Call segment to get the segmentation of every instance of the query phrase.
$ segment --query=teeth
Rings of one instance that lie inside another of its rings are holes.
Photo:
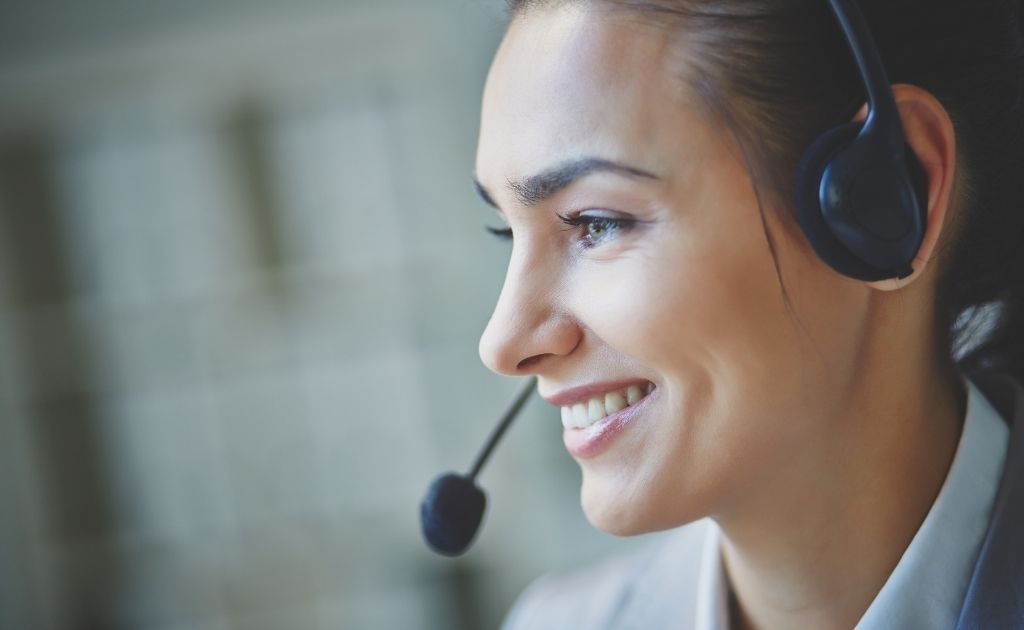
[[[654,383],[649,383],[645,385],[632,385],[624,389],[611,392],[595,397],[590,400],[561,408],[562,425],[566,428],[585,428],[595,423],[606,416],[617,412],[635,403],[654,390]]]
[[[604,405],[608,413],[614,413],[628,406],[628,404],[624,396],[618,392],[606,393]]]
[[[588,413],[587,406],[581,403],[578,403],[572,406],[573,418],[573,426],[579,428],[583,427],[588,425]]]
[[[638,385],[632,385],[627,388],[626,393],[627,403],[631,405],[638,401],[643,395],[642,391]]]

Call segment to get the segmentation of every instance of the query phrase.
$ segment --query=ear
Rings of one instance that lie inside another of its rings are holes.
[[[952,121],[942,104],[930,93],[916,86],[905,84],[894,84],[892,88],[906,141],[920,162],[928,181],[927,217],[923,240],[912,263],[913,273],[903,279],[896,278],[868,283],[873,288],[886,291],[899,289],[912,283],[922,276],[933,260],[937,251],[937,245],[945,227],[949,239],[948,218],[947,213],[954,182],[956,163],[956,140]],[[859,122],[865,119],[867,112],[866,103],[853,119]]]

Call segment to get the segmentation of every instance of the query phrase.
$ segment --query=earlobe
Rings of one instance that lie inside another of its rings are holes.
[[[904,84],[892,85],[893,92],[899,112],[906,142],[917,157],[927,181],[927,192],[925,228],[922,242],[912,262],[913,273],[905,278],[895,278],[867,283],[873,288],[886,291],[900,289],[914,282],[930,268],[938,249],[940,238],[949,238],[948,215],[956,172],[956,143],[954,127],[947,111],[937,99],[928,92],[916,86]],[[866,106],[858,112],[854,120],[863,120],[866,114]]]

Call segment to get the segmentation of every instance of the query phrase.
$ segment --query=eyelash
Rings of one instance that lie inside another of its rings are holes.
[[[605,230],[605,234],[612,234],[621,229],[627,229],[633,226],[635,220],[601,216],[581,215],[571,216],[558,214],[559,220],[570,227],[584,227],[588,232],[581,241],[581,246],[585,248],[593,247],[603,241],[608,236],[604,236],[596,242],[588,231],[596,227]],[[488,232],[503,240],[511,240],[513,236],[511,228],[497,228],[486,226]]]
[[[489,226],[485,226],[485,229],[490,233],[502,240],[511,240],[513,236],[511,228],[497,228]]]

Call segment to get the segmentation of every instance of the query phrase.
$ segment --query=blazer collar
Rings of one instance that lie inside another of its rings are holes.
[[[985,628],[1015,628],[1024,624],[1024,387],[1006,374],[976,373],[971,375],[971,379],[1010,425],[1010,434],[1006,459],[989,525],[975,564],[957,626],[957,630],[971,630]]]

